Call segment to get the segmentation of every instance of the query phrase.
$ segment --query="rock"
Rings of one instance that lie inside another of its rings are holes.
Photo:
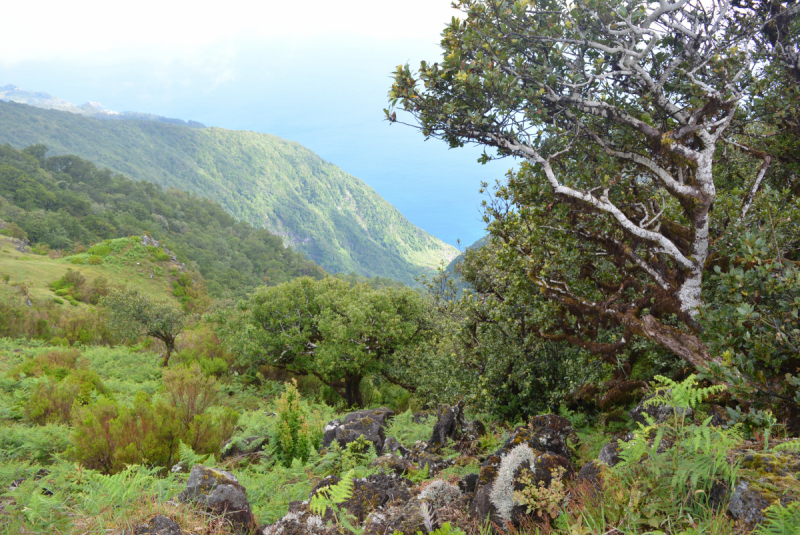
[[[333,521],[333,516],[331,511],[326,512],[325,518],[313,514],[310,510],[307,502],[291,502],[289,505],[289,510],[286,515],[275,523],[269,525],[263,526],[256,531],[257,535],[334,535],[337,531],[335,526],[328,528],[327,525],[328,521]]]
[[[432,436],[428,443],[428,448],[435,449],[446,445],[448,439],[456,442],[461,436],[466,425],[464,414],[464,410],[465,402],[461,399],[456,405],[450,406],[443,404],[439,405],[437,411],[437,421],[434,425]]]
[[[620,448],[616,439],[604,445],[598,455],[598,460],[612,467],[621,461],[619,454]]]
[[[662,423],[668,420],[676,412],[679,414],[684,414],[688,418],[692,418],[693,412],[692,408],[683,409],[676,409],[675,411],[670,407],[665,404],[645,406],[648,401],[653,398],[656,394],[652,394],[644,399],[633,409],[628,413],[631,418],[638,423],[647,424],[644,414],[647,414],[653,418],[656,423]],[[667,390],[665,394],[670,393]]]
[[[12,245],[18,252],[23,253],[30,253],[31,249],[29,248],[30,242],[26,239],[20,239],[12,238],[11,241]]]
[[[420,470],[424,470],[427,465],[430,477],[434,475],[444,468],[448,466],[449,463],[441,457],[426,451],[422,451],[416,455],[414,459]]]
[[[383,469],[386,473],[394,473],[398,475],[402,475],[415,468],[414,464],[409,460],[392,454],[388,454],[377,458],[371,463],[371,466]]]
[[[30,307],[32,306],[32,302],[31,302],[30,298],[26,298],[25,302],[26,306]]]
[[[394,437],[387,437],[384,442],[382,450],[380,455],[385,455],[390,454],[399,455],[403,457],[407,457],[411,452],[410,450],[406,448]]]
[[[756,453],[751,451],[741,453],[737,485],[732,491],[728,507],[728,511],[733,518],[749,527],[763,521],[763,510],[772,505],[787,505],[788,503],[800,501],[800,480],[797,475],[800,471],[800,452],[783,451],[779,452]]]
[[[385,533],[392,533],[399,532],[405,534],[428,533],[434,530],[430,512],[424,510],[422,502],[415,500],[410,500],[396,513],[386,522]]]
[[[475,473],[464,476],[460,481],[459,479],[458,485],[464,494],[474,494],[479,480],[479,474]]]
[[[363,479],[354,479],[351,497],[347,500],[338,504],[357,518],[359,522],[363,522],[369,514],[391,502],[396,501],[406,502],[411,499],[410,489],[413,483],[409,480],[384,474],[376,474]],[[317,485],[309,495],[309,500],[322,489],[339,483],[341,479],[336,476],[329,476]]]
[[[739,520],[748,525],[760,524],[764,518],[761,512],[771,504],[758,492],[751,490],[748,482],[742,480],[735,488],[728,505],[728,511],[734,519]]]
[[[418,497],[419,500],[423,500],[429,504],[433,510],[448,506],[463,496],[462,490],[456,485],[444,480],[439,479],[431,482],[423,488]]]
[[[463,431],[463,435],[462,440],[467,439],[465,440],[474,441],[478,440],[485,435],[487,431],[485,425],[479,420],[473,420],[468,422]]]
[[[245,492],[245,488],[240,484],[234,475],[229,472],[206,467],[201,465],[195,465],[192,469],[186,488],[179,496],[179,500],[183,502],[193,502],[203,506],[209,511],[215,514],[224,516],[233,526],[236,532],[248,532],[253,528],[254,520]]]
[[[123,532],[126,535],[156,535],[182,535],[182,531],[179,525],[174,521],[167,517],[161,515],[157,515],[146,524],[136,525],[131,532],[127,530]]]
[[[230,440],[221,448],[221,458],[225,459],[238,456],[249,455],[264,451],[269,443],[269,437],[263,436],[254,436],[250,437]]]
[[[141,243],[141,245],[146,246],[159,247],[160,243],[156,240],[147,235],[143,235]]]
[[[534,483],[540,481],[549,486],[553,473],[562,467],[564,477],[571,477],[575,474],[570,459],[572,453],[567,443],[568,437],[573,436],[574,431],[568,420],[556,415],[546,415],[532,417],[528,425],[517,427],[502,447],[486,458],[481,466],[474,498],[470,506],[470,515],[480,521],[485,521],[487,516],[500,525],[510,522],[517,524],[521,518],[520,508],[513,506],[513,491],[520,470],[526,468],[531,471]]]
[[[376,452],[382,452],[385,438],[384,429],[388,424],[388,420],[394,417],[394,412],[387,408],[381,408],[356,411],[347,415],[342,419],[337,419],[330,422],[325,427],[322,446],[326,448],[336,441],[343,447],[363,436],[375,446]]]

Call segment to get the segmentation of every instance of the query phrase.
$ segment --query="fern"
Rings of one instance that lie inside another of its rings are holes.
[[[714,385],[704,388],[697,388],[696,374],[692,374],[683,381],[679,383],[660,375],[655,376],[655,386],[657,394],[645,402],[645,406],[649,406],[665,404],[678,409],[685,409],[694,408],[704,400],[715,394],[725,390],[725,385]]]
[[[769,507],[764,511],[765,521],[754,531],[754,535],[796,535],[800,533],[800,502],[792,502],[785,506],[775,505]]]
[[[329,508],[332,510],[338,526],[340,530],[344,529],[351,533],[358,535],[363,534],[364,529],[357,526],[357,519],[344,508],[338,505],[352,498],[353,488],[353,471],[349,470],[343,477],[341,481],[334,485],[319,490],[312,498],[309,505],[310,509],[313,513],[323,517]]]
[[[796,438],[782,443],[773,447],[773,451],[787,451],[800,452],[800,438]]]
[[[201,455],[194,452],[192,448],[180,441],[179,440],[178,453],[179,461],[186,463],[190,468],[195,465],[200,464],[210,467],[214,467],[217,463],[213,454]]]
[[[353,485],[353,470],[347,472],[337,484],[320,489],[312,498],[310,504],[310,509],[315,515],[324,516],[328,508],[335,508],[337,504],[342,503],[348,500],[352,497]]]

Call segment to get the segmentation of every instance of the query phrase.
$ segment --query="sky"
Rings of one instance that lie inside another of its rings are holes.
[[[159,0],[114,3],[85,0],[47,1],[15,2],[3,7],[0,29],[0,86],[14,84],[26,90],[43,91],[78,104],[94,100],[115,111],[137,111],[202,122],[207,125],[269,133],[298,142],[370,185],[419,227],[449,243],[467,245],[484,235],[480,204],[486,197],[478,192],[482,180],[490,183],[503,178],[512,161],[477,164],[478,147],[450,150],[441,140],[426,140],[413,128],[386,122],[383,115],[393,70],[400,64],[440,58],[439,35],[450,18],[459,14],[447,0],[353,0],[289,2],[282,0],[208,2]]]

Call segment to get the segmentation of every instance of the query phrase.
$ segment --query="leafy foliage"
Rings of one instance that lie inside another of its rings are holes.
[[[108,312],[108,318],[109,326],[122,337],[135,340],[142,335],[153,337],[162,341],[166,349],[162,365],[167,366],[171,355],[174,350],[176,338],[183,331],[187,318],[185,313],[167,301],[157,301],[145,295],[135,288],[122,290],[116,289],[110,292],[101,302]]]
[[[268,365],[300,374],[313,374],[336,391],[349,406],[364,406],[360,382],[369,374],[381,374],[386,380],[413,390],[413,385],[405,382],[405,376],[393,373],[395,368],[404,371],[410,369],[404,364],[408,355],[405,351],[427,335],[427,316],[421,297],[410,289],[387,288],[377,291],[364,284],[354,286],[332,277],[318,281],[308,278],[302,278],[274,287],[262,287],[248,300],[241,303],[233,310],[222,310],[215,318],[220,326],[219,333],[243,364],[250,367]]]
[[[287,469],[291,466],[294,459],[300,459],[302,463],[307,463],[310,454],[311,442],[309,425],[303,413],[295,381],[293,380],[286,388],[278,403],[278,412],[279,422],[277,430],[274,453]]]
[[[757,527],[753,534],[758,535],[787,535],[800,533],[800,503],[796,502],[790,502],[786,506],[780,505],[774,505],[767,508],[764,513],[765,519],[764,523]]]

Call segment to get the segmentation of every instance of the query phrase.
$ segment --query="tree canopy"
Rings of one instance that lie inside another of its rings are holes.
[[[471,142],[487,148],[482,160],[512,156],[523,162],[497,189],[485,212],[491,235],[497,238],[496,262],[512,283],[507,298],[523,296],[538,309],[529,326],[531,333],[549,340],[571,342],[614,363],[636,338],[648,340],[698,367],[722,363],[719,355],[708,352],[697,317],[703,304],[708,271],[720,262],[727,245],[746,227],[763,229],[765,214],[752,211],[781,145],[773,142],[776,156],[742,143],[735,133],[765,140],[768,134],[749,122],[760,86],[781,93],[763,79],[785,76],[797,54],[797,32],[786,31],[788,25],[796,28],[796,4],[783,4],[775,10],[738,6],[729,0],[630,1],[464,0],[456,3],[466,16],[455,20],[443,31],[441,63],[423,62],[416,73],[406,65],[397,69],[386,116],[396,122],[398,110],[410,113],[425,136],[444,139],[454,148]],[[780,29],[774,41],[765,36],[776,21]],[[729,157],[728,152],[741,151],[743,158]]]
[[[301,278],[273,287],[262,287],[248,299],[240,303],[235,311],[223,311],[217,315],[221,335],[246,364],[252,366],[267,365],[285,369],[294,373],[315,375],[341,395],[348,405],[363,406],[360,384],[364,377],[376,373],[391,382],[414,390],[414,386],[393,371],[404,352],[427,335],[428,324],[426,306],[418,293],[408,288],[384,288],[377,291],[366,284],[352,285],[333,276],[318,281],[308,278]]]

